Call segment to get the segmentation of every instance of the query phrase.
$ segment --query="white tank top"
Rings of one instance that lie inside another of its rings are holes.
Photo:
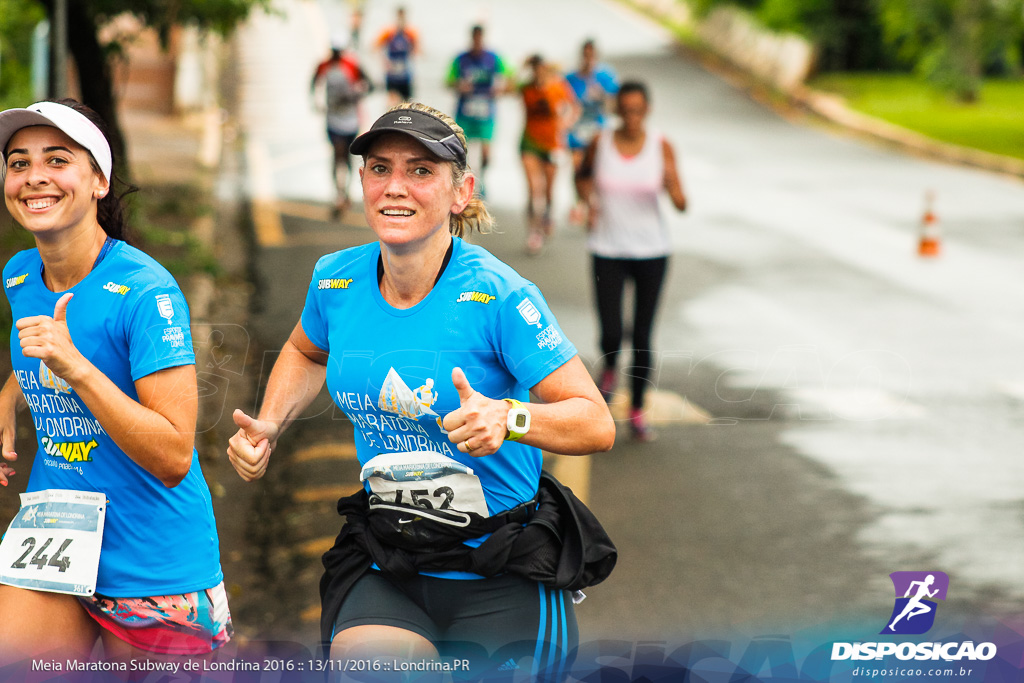
[[[609,258],[643,259],[667,256],[671,250],[669,235],[659,204],[658,198],[664,186],[664,158],[662,146],[663,136],[657,131],[648,130],[643,148],[637,156],[626,158],[618,151],[613,140],[614,130],[605,130],[597,138],[594,172],[598,214],[595,226],[588,238],[588,248],[592,253]]]

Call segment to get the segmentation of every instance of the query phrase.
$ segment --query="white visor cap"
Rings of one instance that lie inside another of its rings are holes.
[[[54,127],[60,130],[92,154],[107,181],[111,182],[112,158],[109,144],[99,128],[82,114],[63,104],[43,101],[33,104],[23,109],[10,109],[0,113],[0,154],[5,150],[10,139],[18,130],[31,126],[42,125]]]

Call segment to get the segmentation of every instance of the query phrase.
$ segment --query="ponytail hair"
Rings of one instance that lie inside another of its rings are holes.
[[[449,230],[451,234],[460,238],[475,231],[479,234],[488,234],[494,229],[494,220],[478,191],[475,191],[468,205],[459,214],[451,213],[449,220]],[[404,102],[393,107],[389,111],[409,109],[426,113],[440,120],[455,133],[464,150],[467,149],[467,143],[463,129],[449,115],[428,105],[416,102]],[[444,162],[451,166],[452,187],[456,189],[460,188],[466,180],[467,174],[473,174],[467,163],[461,165],[456,162]]]
[[[97,221],[109,237],[133,244],[135,235],[128,225],[125,197],[139,190],[139,188],[123,180],[116,171],[117,161],[112,152],[112,165],[111,178],[108,179],[109,189],[106,195],[97,201]],[[109,129],[105,121],[91,108],[72,98],[63,98],[54,102],[73,109],[84,116],[95,125],[109,142]],[[90,152],[90,164],[98,175],[104,174]]]

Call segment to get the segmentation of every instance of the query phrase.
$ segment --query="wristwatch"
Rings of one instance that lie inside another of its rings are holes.
[[[505,439],[507,441],[517,441],[529,431],[531,423],[531,416],[529,411],[520,401],[509,398],[503,398],[511,406],[507,416],[507,433]]]

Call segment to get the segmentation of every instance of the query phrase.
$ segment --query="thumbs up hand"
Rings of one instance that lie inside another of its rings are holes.
[[[9,477],[15,474],[14,470],[6,461],[14,462],[17,458],[17,454],[14,449],[15,441],[15,417],[13,411],[0,429],[0,461],[0,485],[7,486]]]
[[[243,480],[250,481],[261,478],[266,472],[270,455],[279,435],[279,426],[272,422],[253,418],[237,408],[232,416],[239,430],[229,441],[228,456],[232,465]]]
[[[492,454],[500,448],[507,432],[506,424],[509,406],[505,401],[491,399],[473,389],[461,368],[455,367],[452,372],[452,380],[460,400],[460,408],[446,415],[443,420],[443,426],[448,432],[448,439],[457,445],[457,449],[474,457],[480,457]]]
[[[74,294],[66,293],[57,302],[52,317],[43,315],[21,318],[16,323],[23,355],[29,358],[39,358],[58,377],[73,385],[77,373],[81,373],[87,368],[88,362],[77,349],[72,341],[66,320],[67,307]]]

